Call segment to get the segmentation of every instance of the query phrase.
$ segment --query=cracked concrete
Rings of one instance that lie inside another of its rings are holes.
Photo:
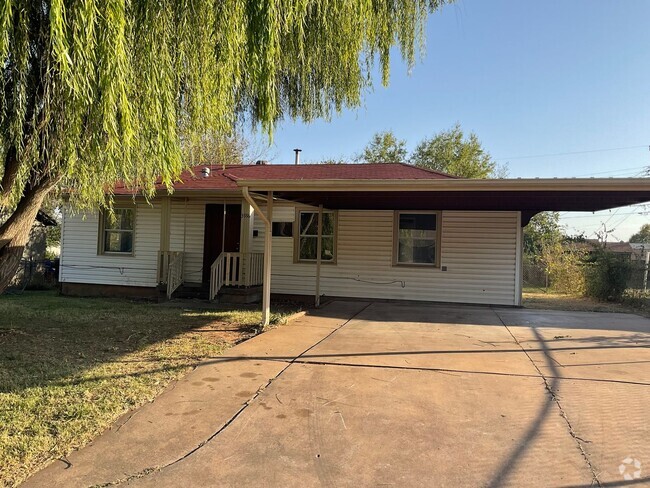
[[[321,310],[234,347],[226,355],[204,363],[151,404],[146,405],[85,448],[68,456],[69,466],[60,460],[27,481],[26,486],[301,486],[360,486],[373,485],[418,486],[607,486],[623,481],[617,466],[628,455],[650,465],[650,433],[644,421],[650,401],[650,321],[632,315],[559,313],[479,307],[349,302],[334,302]]]
[[[551,378],[546,377],[510,329],[501,318],[497,311],[497,315],[503,324],[515,341],[526,355],[544,381],[545,387],[551,396],[567,426],[569,434],[576,440],[577,447],[585,461],[592,476],[591,485],[601,485],[597,474],[583,446],[584,440],[579,437],[575,432],[567,415],[556,395],[555,391],[558,385],[558,382],[561,376],[556,367],[563,366],[553,358],[541,336],[537,330],[531,329],[540,343],[546,357],[546,362],[553,375]]]

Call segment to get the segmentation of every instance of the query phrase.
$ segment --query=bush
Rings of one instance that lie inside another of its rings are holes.
[[[549,278],[550,286],[553,290],[561,293],[582,295],[585,290],[585,278],[583,270],[583,259],[584,253],[573,246],[569,244],[565,244],[559,241],[543,242],[540,257],[540,261],[544,266],[546,272]]]
[[[631,290],[627,289],[622,298],[622,303],[632,307],[638,309],[643,312],[650,311],[650,291],[636,290]]]
[[[588,265],[586,269],[586,294],[597,299],[607,301],[620,301],[625,293],[631,274],[631,265],[628,258],[618,256],[604,249],[599,249],[594,255],[593,262]]]

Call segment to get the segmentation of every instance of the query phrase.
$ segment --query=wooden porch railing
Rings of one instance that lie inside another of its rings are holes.
[[[256,286],[262,284],[264,255],[263,253],[247,253],[223,252],[217,258],[211,266],[210,279],[210,290],[209,299],[213,301],[223,286]]]
[[[183,282],[183,273],[184,253],[181,251],[159,251],[158,282],[167,285],[167,298],[171,298],[173,293]]]

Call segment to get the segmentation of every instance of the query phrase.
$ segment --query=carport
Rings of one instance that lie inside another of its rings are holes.
[[[271,227],[274,201],[282,200],[310,205],[318,208],[318,246],[315,279],[315,305],[320,306],[321,247],[322,243],[322,215],[324,209],[339,210],[347,209],[362,210],[432,210],[514,211],[519,213],[516,262],[518,306],[521,302],[522,230],[535,214],[544,211],[597,211],[650,201],[650,185],[647,179],[640,178],[578,179],[486,179],[472,180],[456,178],[434,179],[404,179],[388,180],[336,178],[293,179],[287,178],[287,168],[270,166],[265,169],[264,179],[253,173],[248,175],[243,171],[230,175],[242,189],[245,198],[265,223],[263,302],[263,323],[268,324],[270,311],[272,242]],[[257,201],[265,202],[266,214],[257,206]]]

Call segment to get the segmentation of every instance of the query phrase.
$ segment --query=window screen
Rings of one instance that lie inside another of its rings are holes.
[[[397,263],[408,264],[423,264],[436,265],[437,237],[437,213],[399,213],[397,227]]]
[[[298,257],[299,261],[315,261],[317,257],[318,223],[318,212],[311,212],[301,211],[299,215]],[[335,213],[330,211],[322,213],[322,236],[321,261],[333,261],[335,258]]]
[[[102,251],[106,253],[133,253],[134,219],[134,209],[114,209],[114,218],[107,211],[103,215],[103,246]]]
[[[275,237],[293,237],[293,222],[272,222],[272,235]]]

